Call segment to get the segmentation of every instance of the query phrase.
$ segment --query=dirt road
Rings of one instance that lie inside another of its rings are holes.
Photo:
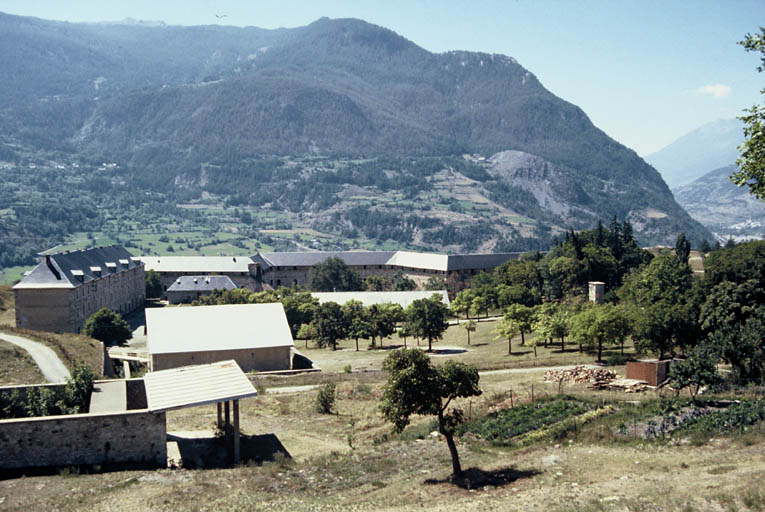
[[[69,371],[53,350],[45,345],[27,338],[3,333],[0,333],[0,339],[20,347],[28,352],[40,369],[46,379],[50,382],[54,383],[65,382],[71,377]]]

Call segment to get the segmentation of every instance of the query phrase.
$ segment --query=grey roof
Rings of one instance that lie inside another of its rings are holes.
[[[239,399],[256,396],[257,392],[253,385],[234,360],[229,360],[203,365],[189,366],[152,372],[144,376],[148,408],[152,412],[159,412],[188,407]]]
[[[325,260],[332,257],[338,257],[350,266],[377,265],[385,265],[388,261],[395,253],[395,251],[339,251],[337,252],[287,252],[259,253],[260,256],[267,261],[270,266],[286,267],[289,266],[312,266]]]
[[[211,291],[218,289],[225,290],[230,290],[238,288],[228,276],[215,275],[211,276],[181,276],[168,288],[167,292],[185,292],[190,291],[194,292]]]
[[[146,310],[147,346],[149,354],[158,354],[247,349],[292,346],[293,341],[282,303],[268,303],[266,304],[246,304],[180,307],[150,308]]]
[[[221,273],[232,272],[247,273],[252,260],[246,256],[141,256],[133,259],[143,261],[146,265],[146,270],[154,270],[158,272],[189,272],[200,273],[217,272]]]
[[[43,256],[41,263],[36,267],[13,288],[15,289],[38,288],[74,288],[106,275],[119,272],[141,266],[141,262],[133,261],[129,252],[123,246],[114,245],[110,246],[71,251]]]
[[[522,253],[517,252],[511,253],[475,254],[469,254],[449,255],[447,270],[487,269],[495,268],[512,259],[518,259]]]

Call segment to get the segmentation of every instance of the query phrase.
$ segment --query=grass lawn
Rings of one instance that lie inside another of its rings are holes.
[[[442,341],[433,342],[434,359],[437,363],[452,359],[472,364],[483,370],[490,369],[593,363],[596,358],[596,352],[579,352],[579,346],[567,341],[563,352],[559,341],[544,347],[542,343],[537,347],[537,356],[529,342],[534,339],[534,335],[526,335],[526,345],[520,345],[521,336],[514,338],[512,344],[512,354],[508,355],[508,344],[506,339],[497,340],[493,330],[497,322],[485,319],[478,322],[476,331],[471,334],[471,345],[467,344],[467,333],[461,325],[452,325],[446,332]],[[338,343],[338,350],[316,348],[314,342],[309,341],[307,350],[305,346],[305,340],[295,340],[296,347],[324,371],[335,372],[343,371],[346,365],[350,364],[353,370],[380,370],[383,360],[391,348],[403,347],[403,340],[396,335],[383,341],[383,349],[368,349],[369,340],[359,340],[359,351],[355,352],[355,340],[343,340]],[[619,347],[609,347],[604,349],[604,358],[620,353]],[[407,338],[407,347],[417,347],[417,342],[412,338]],[[628,344],[625,348],[625,355],[634,354],[634,348]],[[423,350],[427,350],[427,339],[418,344]]]
[[[9,385],[32,384],[46,382],[42,374],[32,358],[22,349],[10,343],[0,340],[0,385]]]

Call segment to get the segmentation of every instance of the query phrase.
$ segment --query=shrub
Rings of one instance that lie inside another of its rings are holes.
[[[328,382],[319,391],[316,398],[316,406],[317,412],[324,414],[331,414],[334,408],[336,400],[336,387],[334,382]]]

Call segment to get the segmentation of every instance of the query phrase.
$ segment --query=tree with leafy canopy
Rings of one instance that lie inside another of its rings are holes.
[[[471,289],[466,289],[459,292],[451,302],[450,308],[456,317],[464,314],[466,318],[469,318],[473,300],[477,293]]]
[[[699,344],[693,349],[685,360],[679,361],[675,361],[671,364],[668,376],[670,381],[670,385],[678,391],[687,388],[693,401],[694,401],[701,387],[716,384],[720,379],[716,367],[718,355],[711,347],[705,344]]]
[[[310,286],[311,290],[328,292],[335,291],[360,291],[364,289],[363,281],[358,273],[349,268],[347,264],[341,259],[337,257],[330,257],[323,261],[314,265],[310,271]]]
[[[281,300],[293,337],[296,336],[301,326],[306,324],[310,324],[319,306],[319,300],[308,292],[298,291],[291,292],[287,294],[282,295]]]
[[[370,332],[372,339],[372,346],[375,346],[375,340],[378,336],[380,340],[380,346],[382,348],[383,338],[390,336],[395,332],[398,312],[388,307],[388,304],[372,304],[368,309],[369,312]]]
[[[508,343],[508,355],[512,355],[512,339],[520,333],[520,330],[517,323],[505,317],[503,317],[495,326],[493,332],[497,335],[495,339],[507,339]]]
[[[389,283],[387,279],[381,276],[377,276],[373,275],[366,278],[364,282],[365,289],[369,291],[385,291],[388,287]]]
[[[743,322],[729,324],[713,332],[709,337],[710,343],[719,349],[722,359],[731,364],[734,378],[737,382],[745,383],[749,382],[762,384],[765,380],[765,327],[765,306],[761,305]]]
[[[662,253],[656,257],[647,265],[630,275],[618,293],[625,304],[632,306],[630,309],[633,320],[636,348],[640,351],[649,351],[658,352],[659,358],[674,353],[676,349],[681,349],[695,345],[700,337],[699,310],[700,304],[698,300],[700,283],[693,281],[691,268],[669,253]]]
[[[361,301],[355,300],[350,300],[342,305],[342,310],[346,323],[348,327],[347,336],[355,340],[356,351],[360,351],[358,342],[359,338],[366,338],[371,336],[372,327],[370,320],[370,315],[368,310]]]
[[[470,334],[471,332],[475,332],[477,328],[477,322],[473,320],[469,320],[460,324],[465,330],[467,334],[467,344],[470,345]]]
[[[482,312],[486,313],[487,318],[488,316],[488,311],[491,304],[489,299],[485,295],[476,294],[473,298],[469,310],[472,315],[479,317]]]
[[[312,324],[319,347],[324,347],[331,346],[334,351],[336,347],[337,340],[347,337],[347,324],[340,305],[330,301],[320,305],[316,311],[312,320]]]
[[[534,323],[531,328],[546,341],[548,339],[552,341],[557,338],[561,340],[561,350],[565,352],[565,338],[569,333],[569,326],[570,314],[567,308],[560,304],[550,303],[545,303],[535,307]]]
[[[87,320],[83,330],[86,335],[103,342],[107,345],[120,345],[132,338],[132,332],[128,323],[122,317],[119,313],[116,313],[107,308],[103,308],[92,314]]]
[[[451,455],[453,478],[459,478],[463,474],[454,438],[457,427],[464,421],[464,414],[459,408],[448,409],[455,399],[479,396],[482,392],[478,386],[479,376],[477,368],[463,363],[448,361],[441,367],[433,366],[428,356],[419,349],[399,349],[388,355],[383,363],[383,369],[389,372],[380,408],[385,418],[393,424],[394,431],[401,432],[409,424],[411,415],[433,415],[437,417],[439,432],[444,436]]]
[[[393,276],[393,291],[410,291],[415,290],[417,286],[416,282],[407,276],[400,270]]]
[[[436,276],[432,276],[424,283],[424,289],[430,291],[440,291],[446,289],[446,283],[444,278]]]
[[[744,132],[746,139],[740,148],[741,156],[737,161],[739,170],[731,176],[731,180],[738,186],[747,186],[750,193],[761,200],[765,200],[765,105],[755,105],[745,110],[746,114],[738,118],[745,123]],[[760,52],[761,65],[757,67],[758,72],[765,70],[765,27],[760,27],[760,32],[746,35],[745,39],[737,43],[744,47],[747,52]],[[760,93],[765,95],[765,87]]]
[[[440,295],[435,294],[428,298],[415,300],[408,307],[406,311],[408,322],[411,325],[413,333],[420,338],[428,340],[428,352],[432,352],[432,344],[433,340],[441,340],[449,325],[448,321],[449,313],[448,305],[444,304]]]
[[[612,344],[623,341],[631,333],[631,325],[629,317],[622,309],[612,304],[605,304],[586,308],[572,318],[570,332],[570,336],[581,344],[591,345],[594,341],[597,347],[597,361],[602,361],[603,344]]]
[[[520,304],[513,304],[505,310],[504,317],[516,323],[521,335],[521,346],[525,345],[525,333],[532,333],[532,329],[534,320],[534,309],[530,307]]]
[[[154,270],[149,269],[145,274],[145,294],[146,298],[157,298],[162,295],[163,289],[159,273]]]
[[[690,256],[691,249],[691,245],[684,233],[680,233],[677,237],[675,247],[675,254],[678,260],[683,263],[687,264]]]
[[[294,337],[297,339],[301,339],[305,340],[305,347],[308,348],[308,340],[315,338],[315,331],[313,325],[309,323],[310,324],[302,324],[298,330],[298,334]]]

